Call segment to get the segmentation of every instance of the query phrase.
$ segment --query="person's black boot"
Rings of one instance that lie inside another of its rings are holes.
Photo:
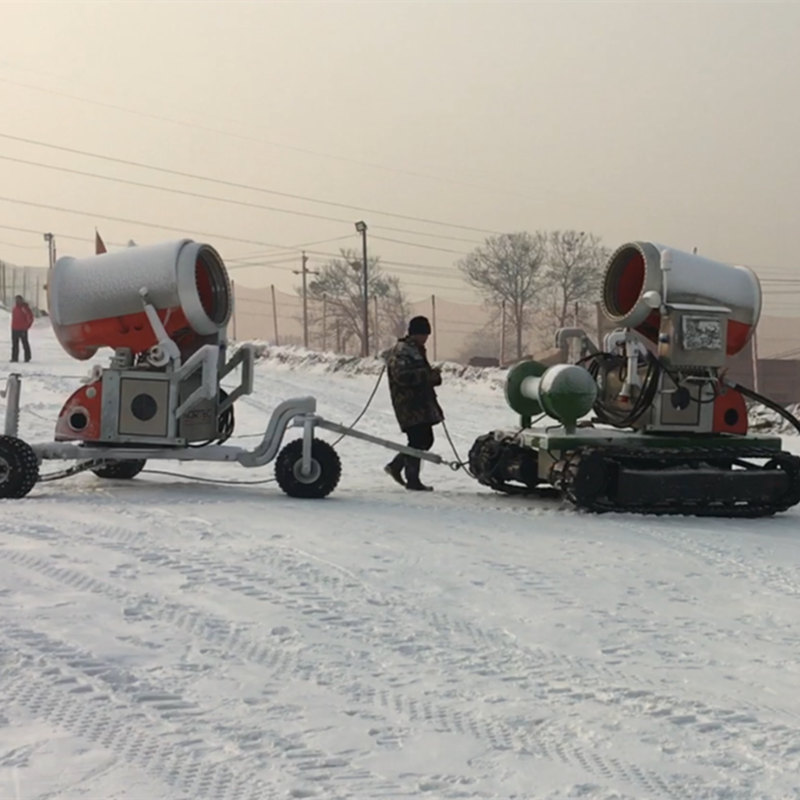
[[[406,463],[406,489],[414,491],[432,491],[433,487],[423,484],[420,480],[419,473],[420,475],[421,462],[419,458],[408,457]]]
[[[403,470],[405,466],[405,457],[402,453],[398,453],[392,461],[385,465],[384,470],[390,476],[399,484],[405,487],[406,483],[403,477]]]

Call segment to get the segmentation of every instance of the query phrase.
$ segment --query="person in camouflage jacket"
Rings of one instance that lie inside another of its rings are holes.
[[[444,414],[438,402],[435,389],[442,381],[440,370],[432,367],[427,359],[425,344],[431,331],[430,323],[424,316],[417,316],[409,322],[408,335],[398,340],[397,344],[385,354],[391,398],[396,417],[401,430],[406,433],[409,447],[426,451],[432,447],[434,441],[433,426],[444,420]],[[396,481],[410,490],[428,491],[432,488],[421,483],[420,476],[421,462],[419,458],[399,453],[384,469]]]

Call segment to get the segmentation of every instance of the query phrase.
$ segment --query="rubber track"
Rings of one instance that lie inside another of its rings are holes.
[[[617,511],[628,513],[641,513],[655,515],[681,515],[752,518],[767,516],[783,511],[800,502],[800,458],[784,451],[777,451],[761,448],[732,448],[710,447],[677,451],[673,449],[617,449],[583,448],[571,454],[566,461],[565,478],[560,488],[567,499],[579,508],[598,513]],[[579,474],[581,463],[586,463],[586,455],[599,454],[609,467],[631,465],[641,460],[660,461],[663,469],[694,462],[700,464],[710,459],[717,460],[721,458],[750,459],[766,459],[779,462],[780,466],[790,475],[791,489],[777,502],[717,506],[709,505],[707,500],[688,501],[680,497],[668,498],[665,505],[656,507],[647,504],[618,506],[612,499],[595,497],[589,499],[576,497],[573,487],[574,481]]]

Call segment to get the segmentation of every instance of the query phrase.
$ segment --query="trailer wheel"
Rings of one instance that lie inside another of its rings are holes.
[[[341,464],[338,455],[332,446],[325,441],[313,438],[311,449],[311,468],[308,475],[302,475],[302,439],[297,439],[290,442],[281,450],[276,461],[275,474],[278,484],[287,495],[300,498],[324,498],[337,486],[341,473]]]
[[[15,437],[7,436],[0,436],[0,498],[21,498],[27,495],[38,480],[39,476],[39,469],[38,460],[32,448],[24,441]]]
[[[146,459],[130,459],[126,460],[106,462],[103,466],[94,468],[91,471],[100,478],[107,479],[116,479],[125,480],[134,478],[143,469],[146,464]]]

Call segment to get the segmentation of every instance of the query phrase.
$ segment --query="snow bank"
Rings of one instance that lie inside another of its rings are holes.
[[[307,372],[334,373],[345,376],[378,375],[384,366],[383,360],[377,357],[364,358],[327,352],[319,352],[292,345],[278,346],[262,342],[251,342],[255,346],[257,361],[268,362],[270,368],[279,367]],[[465,366],[454,362],[436,362],[441,368],[443,378],[449,383],[455,380],[471,385],[482,384],[493,390],[503,390],[507,370],[499,368],[485,368]]]
[[[795,427],[787,420],[776,412],[763,406],[757,405],[751,405],[748,409],[749,428],[752,433],[772,433],[782,435],[799,433]],[[796,417],[800,416],[800,403],[786,406],[786,410]]]
[[[256,349],[256,359],[271,369],[282,368],[291,371],[314,372],[318,374],[335,374],[347,377],[378,375],[385,364],[379,357],[365,358],[328,352],[319,352],[292,345],[277,346],[264,342],[252,342]],[[455,362],[437,362],[441,368],[444,380],[449,385],[482,386],[492,391],[503,391],[507,370],[495,367],[477,367],[465,366]],[[796,434],[795,428],[776,412],[759,405],[749,404],[748,412],[750,431],[754,433],[773,433],[777,435]],[[786,408],[796,416],[800,415],[800,403]]]

